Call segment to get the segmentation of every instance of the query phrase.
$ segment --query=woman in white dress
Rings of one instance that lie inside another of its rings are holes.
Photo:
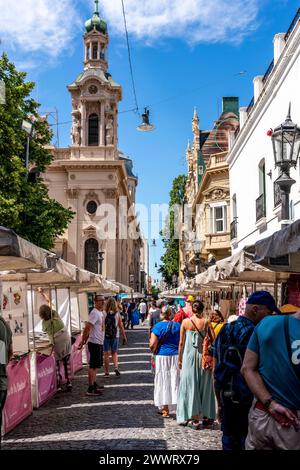
[[[180,373],[178,366],[178,349],[180,337],[180,324],[170,320],[173,313],[171,307],[164,307],[161,314],[161,321],[155,324],[151,332],[150,341],[150,349],[155,355],[155,371],[154,394],[154,404],[161,410],[159,414],[168,419],[170,411],[174,411],[177,403],[177,396],[179,387]]]

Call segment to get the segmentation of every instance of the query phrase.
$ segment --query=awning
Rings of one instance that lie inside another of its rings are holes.
[[[270,236],[261,240],[257,241],[255,244],[255,254],[254,261],[258,263],[268,263],[270,258],[276,258],[291,254],[296,253],[300,250],[300,220],[297,220],[290,225],[280,230],[275,232]]]
[[[229,257],[216,262],[216,264],[208,268],[205,272],[201,273],[196,276],[196,284],[201,285],[206,285],[227,280],[236,280],[252,282],[274,282],[277,275],[267,268],[254,262],[254,255],[243,250]]]

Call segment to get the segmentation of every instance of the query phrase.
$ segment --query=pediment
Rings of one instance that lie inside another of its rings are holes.
[[[204,194],[206,200],[222,200],[228,198],[230,194],[230,191],[228,187],[220,186],[213,186],[215,187],[211,187],[204,191],[203,192],[203,196]]]

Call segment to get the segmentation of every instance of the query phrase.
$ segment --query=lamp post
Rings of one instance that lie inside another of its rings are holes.
[[[290,177],[290,171],[291,167],[296,168],[300,149],[300,129],[291,119],[291,104],[289,104],[288,114],[286,120],[272,131],[272,139],[275,167],[280,167],[280,174],[274,183],[277,183],[281,191],[281,226],[283,228],[289,225],[290,216],[289,199],[291,187],[296,181]]]
[[[102,269],[104,258],[104,252],[102,251],[100,251],[97,253],[98,257],[98,263],[99,265],[98,270],[98,274],[102,275]]]
[[[199,274],[200,261],[201,261],[200,255],[201,251],[201,243],[199,240],[195,240],[193,243],[193,250],[195,254],[195,260],[196,270],[196,274]]]

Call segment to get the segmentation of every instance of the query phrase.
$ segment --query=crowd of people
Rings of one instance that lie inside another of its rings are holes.
[[[248,298],[244,315],[236,316],[225,321],[219,310],[204,314],[204,304],[199,300],[194,300],[192,296],[186,297],[184,309],[180,305],[175,315],[173,308],[161,301],[153,307],[153,312],[149,319],[150,329],[150,348],[154,356],[155,370],[154,402],[163,418],[168,418],[175,412],[178,424],[189,427],[195,430],[212,425],[217,420],[221,425],[223,450],[267,450],[271,449],[300,450],[300,310],[289,314],[283,314],[276,306],[275,300],[268,291],[256,291]]]
[[[113,297],[107,299],[102,295],[95,295],[94,304],[84,328],[79,349],[86,345],[88,360],[88,396],[98,396],[103,394],[104,385],[97,383],[97,371],[104,366],[104,380],[110,377],[110,354],[112,358],[115,377],[120,377],[118,358],[119,341],[122,335],[123,345],[127,343],[126,330],[140,324],[149,329],[149,341],[154,372],[154,403],[163,418],[170,418],[173,413],[178,424],[196,430],[212,426],[218,421],[221,425],[223,450],[250,450],[281,449],[300,450],[300,308],[278,309],[272,295],[266,291],[255,291],[247,300],[244,315],[230,317],[225,320],[220,310],[207,312],[201,300],[196,300],[191,296],[185,297],[185,306],[175,305],[174,301],[154,300],[150,303],[143,299],[139,304],[132,300],[119,302]],[[49,337],[57,363],[57,380],[58,390],[62,390],[61,364],[63,364],[66,382],[66,390],[72,390],[70,367],[71,338],[58,313],[52,309],[49,297],[39,288],[45,302],[39,310],[43,330]],[[12,354],[12,335],[7,323],[0,317],[0,416],[5,402],[7,391],[6,365]]]

